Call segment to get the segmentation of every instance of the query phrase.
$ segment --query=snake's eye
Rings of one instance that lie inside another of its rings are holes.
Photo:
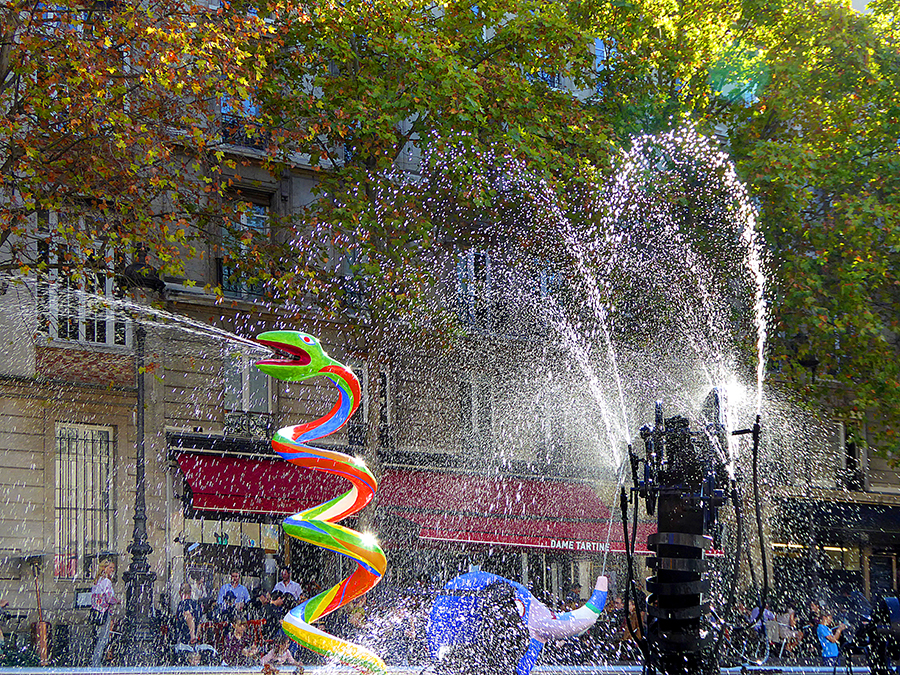
[[[304,342],[310,345],[316,344],[315,343],[315,339],[311,337],[307,336],[303,337]]]

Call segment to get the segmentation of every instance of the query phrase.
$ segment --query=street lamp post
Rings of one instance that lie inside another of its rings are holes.
[[[126,585],[126,610],[124,636],[125,650],[124,659],[125,665],[133,667],[155,665],[158,643],[153,616],[153,586],[157,575],[149,567],[148,556],[153,550],[148,540],[146,523],[145,422],[145,398],[144,363],[146,331],[139,319],[135,326],[135,362],[137,397],[136,406],[136,486],[133,536],[127,550],[132,557],[127,571],[123,575]],[[165,287],[152,268],[146,263],[146,251],[139,248],[136,262],[128,266],[124,272],[126,283],[133,288],[147,288],[163,293]]]
[[[145,490],[145,437],[144,420],[145,416],[144,363],[145,329],[139,322],[135,331],[135,358],[137,386],[136,437],[136,483],[134,525],[132,541],[127,549],[131,556],[129,568],[123,575],[126,585],[125,657],[126,665],[133,666],[151,665],[156,652],[152,610],[153,586],[156,576],[150,569],[148,557],[153,550],[147,538]]]

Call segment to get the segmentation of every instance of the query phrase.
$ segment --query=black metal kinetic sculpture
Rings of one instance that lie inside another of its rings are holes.
[[[718,672],[716,632],[710,618],[708,566],[707,551],[719,544],[719,511],[736,493],[734,479],[727,472],[727,435],[719,391],[714,389],[706,399],[703,412],[706,424],[702,429],[692,430],[688,419],[678,416],[664,418],[662,402],[657,402],[653,426],[644,426],[640,433],[645,446],[645,456],[641,460],[629,447],[634,491],[644,502],[648,515],[657,515],[657,533],[648,537],[648,548],[655,554],[646,561],[653,573],[647,581],[648,598],[644,599],[633,587],[633,568],[630,554],[627,593],[634,592],[637,604],[645,603],[647,618],[647,636],[635,636],[642,650],[647,672],[653,675],[711,675]],[[753,433],[755,458],[758,448],[760,428],[758,419],[753,428],[732,433],[737,434]],[[623,489],[621,496],[623,515],[627,513],[627,498]],[[643,464],[643,477],[639,478],[639,464]],[[625,515],[624,524],[627,540],[628,523]]]

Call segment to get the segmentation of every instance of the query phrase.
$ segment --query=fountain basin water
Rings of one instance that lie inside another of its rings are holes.
[[[233,675],[237,673],[260,673],[258,668],[199,668],[104,668],[100,670],[80,668],[26,668],[8,669],[0,668],[0,675],[94,675],[99,672],[108,675],[157,675],[176,674],[191,675],[198,674],[221,675]],[[609,666],[538,666],[532,671],[533,675],[638,675],[644,671],[642,665],[611,665]],[[770,675],[774,672],[785,675],[831,675],[834,669],[820,666],[801,666],[757,667],[749,666],[744,670],[737,668],[722,668],[720,672],[724,675],[739,675],[757,673],[761,675]],[[305,675],[351,675],[358,671],[348,668],[307,666],[304,670]],[[393,675],[428,675],[428,671],[424,671],[419,667],[396,666],[388,668],[387,672]],[[861,675],[867,675],[869,671],[866,666],[856,665],[852,669]]]

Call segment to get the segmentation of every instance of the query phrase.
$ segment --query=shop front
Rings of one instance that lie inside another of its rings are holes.
[[[900,500],[897,496],[871,493],[841,493],[838,499],[829,494],[786,499],[780,504],[781,529],[773,545],[776,582],[779,593],[787,597],[829,598],[839,596],[847,589],[860,591],[868,598],[885,595],[895,595],[898,590],[898,570],[897,560],[900,555]]]
[[[611,512],[612,486],[600,486],[610,494],[605,500],[592,483],[566,479],[472,474],[416,468],[387,467],[382,473],[373,511],[363,512],[361,522],[370,522],[388,556],[388,570],[382,589],[422,586],[439,587],[475,563],[483,569],[523,583],[549,599],[571,596],[576,585],[580,597],[587,598],[597,576],[605,571],[616,590],[624,581],[626,547],[619,515]],[[348,483],[340,477],[297,467],[273,454],[267,443],[183,436],[170,440],[170,452],[183,478],[184,528],[178,540],[184,547],[184,578],[210,592],[231,569],[239,570],[246,586],[271,587],[281,564],[290,566],[295,580],[322,588],[350,573],[350,562],[329,552],[284,537],[280,523],[285,517],[324,502],[348,490]],[[645,555],[647,537],[655,531],[654,524],[640,523],[634,537],[635,554]]]
[[[232,570],[240,572],[242,583],[252,591],[255,587],[270,588],[277,582],[279,569],[283,565],[290,567],[294,578],[306,586],[321,587],[341,572],[333,555],[285,537],[281,525],[285,517],[329,500],[347,489],[347,482],[338,477],[298,467],[276,456],[267,444],[247,440],[210,437],[182,437],[170,438],[170,456],[177,465],[182,479],[183,526],[177,540],[183,547],[183,578],[195,586],[195,598],[210,598]]]
[[[588,598],[596,576],[605,570],[616,589],[616,576],[624,567],[625,544],[620,518],[612,517],[609,506],[592,486],[586,482],[530,477],[491,476],[409,469],[389,469],[382,478],[379,489],[377,524],[379,532],[391,543],[389,560],[395,560],[398,568],[392,574],[395,583],[440,586],[475,563],[487,571],[524,583],[549,598],[565,599],[574,585],[580,588],[579,597]],[[641,523],[635,538],[635,553],[646,554],[647,536],[656,530],[654,525]]]

